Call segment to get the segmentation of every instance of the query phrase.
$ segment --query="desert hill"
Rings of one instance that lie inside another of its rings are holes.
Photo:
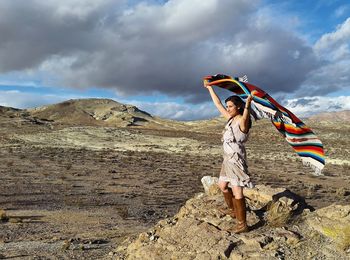
[[[135,106],[120,103],[110,99],[105,99],[92,98],[88,99],[74,99],[55,104],[25,110],[33,117],[42,120],[51,121],[55,124],[73,125],[80,126],[99,126],[122,127],[137,127],[141,126],[153,129],[166,129],[187,130],[190,125],[184,122],[160,118],[141,110]]]
[[[146,112],[139,110],[137,107],[129,105],[125,105],[110,99],[76,99],[66,101],[56,104],[31,109],[27,110],[34,116],[41,119],[51,120],[56,122],[73,125],[90,125],[121,126],[142,125],[148,122],[152,121],[152,116]]]
[[[161,118],[141,110],[135,106],[121,103],[110,99],[88,98],[90,99],[73,99],[62,102],[29,109],[22,109],[0,106],[0,117],[13,119],[12,124],[16,121],[16,125],[20,124],[23,125],[45,125],[51,128],[60,125],[60,127],[69,126],[93,126],[116,127],[142,127],[150,129],[186,131],[214,131],[219,129],[226,120],[220,117],[206,120],[190,121],[179,121]],[[2,123],[8,122],[4,120]]]
[[[10,107],[0,106],[0,116],[7,117],[13,117],[18,116],[18,114],[23,110],[19,109]]]
[[[326,112],[314,115],[314,116],[309,117],[309,120],[315,121],[319,121],[338,122],[350,122],[350,110],[343,110],[345,111],[330,112]]]

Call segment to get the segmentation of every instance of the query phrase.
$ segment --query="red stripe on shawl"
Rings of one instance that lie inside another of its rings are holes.
[[[278,130],[282,130],[288,132],[288,133],[297,134],[312,133],[312,130],[309,128],[305,126],[301,127],[295,127],[291,125],[279,122],[274,122],[273,120],[273,123]]]
[[[319,139],[315,137],[314,138],[304,137],[306,138],[299,137],[301,138],[292,138],[288,137],[290,138],[286,138],[287,141],[293,143],[308,141],[310,141],[314,140],[319,141]]]
[[[309,152],[316,153],[322,156],[324,156],[324,153],[322,148],[321,147],[313,146],[293,146],[293,149],[298,152],[308,151]]]

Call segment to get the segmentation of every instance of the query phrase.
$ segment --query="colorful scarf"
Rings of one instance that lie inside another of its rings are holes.
[[[235,93],[244,99],[252,93],[253,99],[251,111],[255,118],[256,119],[267,118],[271,119],[271,122],[284,137],[286,141],[290,144],[296,153],[301,157],[303,164],[310,166],[314,171],[316,175],[321,175],[321,172],[325,164],[325,157],[322,143],[312,131],[309,127],[308,127],[297,117],[291,112],[276,102],[273,98],[260,88],[246,82],[246,78],[234,78],[226,75],[218,74],[217,75],[204,77],[204,83],[210,86],[214,85],[231,91]]]

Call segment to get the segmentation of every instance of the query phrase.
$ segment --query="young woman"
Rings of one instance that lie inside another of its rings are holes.
[[[242,188],[247,187],[252,188],[253,185],[248,174],[248,169],[246,161],[246,152],[244,144],[247,140],[249,130],[251,126],[250,111],[250,106],[252,99],[251,94],[248,98],[245,104],[239,96],[230,96],[225,101],[226,109],[222,104],[212,86],[204,85],[208,90],[215,105],[222,115],[228,120],[223,133],[223,161],[218,184],[224,196],[226,204],[230,209],[230,215],[237,218],[238,222],[237,226],[232,231],[236,233],[248,232],[248,228],[246,220],[246,206]]]

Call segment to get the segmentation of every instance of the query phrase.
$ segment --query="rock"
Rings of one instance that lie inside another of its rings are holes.
[[[283,194],[287,192],[287,189],[283,188],[271,188],[267,186],[263,185],[256,185],[255,188],[251,189],[245,189],[244,192],[245,197],[248,199],[249,203],[250,206],[256,209],[260,209],[266,206],[272,201],[274,201],[278,194]]]
[[[247,232],[249,233],[242,234],[240,237],[241,240],[248,246],[257,250],[263,249],[266,246],[272,242],[273,242],[273,238],[264,234],[262,234],[258,236],[256,234]]]
[[[173,218],[159,221],[155,227],[141,234],[137,237],[128,239],[118,246],[113,255],[114,259],[247,259],[305,259],[310,258],[310,253],[314,259],[327,259],[332,256],[336,259],[346,259],[346,252],[337,249],[320,233],[312,230],[302,218],[292,224],[286,222],[284,228],[268,226],[262,216],[267,215],[268,205],[277,205],[276,214],[282,214],[285,210],[292,213],[288,216],[292,219],[302,204],[297,196],[295,201],[294,196],[290,191],[279,189],[272,189],[265,186],[254,193],[250,193],[250,199],[255,198],[257,202],[253,205],[266,205],[258,209],[251,209],[247,211],[247,220],[251,230],[247,233],[235,234],[229,231],[237,222],[229,216],[222,216],[217,209],[224,204],[223,196],[219,194],[201,193],[190,199],[185,204]],[[335,214],[339,217],[341,225],[347,227],[350,208],[339,208]],[[326,218],[334,217],[328,210],[319,211],[315,214],[311,212],[303,216],[309,219]],[[216,185],[212,178],[204,178],[205,187]],[[342,232],[342,246],[348,232],[337,229],[339,233]],[[324,231],[320,225],[312,224],[317,228]],[[315,233],[320,235],[313,235]]]
[[[220,190],[217,184],[218,183],[218,179],[217,177],[205,176],[201,178],[201,181],[202,183],[206,194],[212,195],[219,194],[220,192]]]
[[[342,198],[349,195],[350,194],[349,190],[348,192],[344,187],[343,187],[336,189],[336,190],[335,194],[337,198]]]
[[[248,204],[251,209],[260,210],[267,210],[266,217],[267,222],[272,226],[277,227],[283,226],[289,222],[295,215],[302,213],[304,209],[309,208],[306,204],[305,200],[296,194],[284,188],[271,188],[267,186],[262,185],[258,185],[252,189],[246,189],[244,192]]]
[[[9,220],[9,218],[4,210],[0,209],[0,222],[8,222]]]
[[[283,239],[288,245],[295,245],[300,242],[301,238],[301,237],[298,233],[290,231],[284,228],[278,228],[277,227],[276,232],[274,237],[279,239]]]
[[[63,249],[61,250],[68,250],[70,248],[71,244],[72,243],[68,240],[65,240],[63,243],[61,248]]]
[[[166,226],[156,234],[159,237],[157,241],[142,242],[138,239],[126,248],[126,256],[132,259],[171,259],[194,259],[199,256],[208,256],[205,258],[197,258],[200,259],[216,259],[229,256],[232,250],[235,239],[228,236],[222,236],[225,232],[210,224],[202,221],[191,218],[183,218],[174,226]]]
[[[293,214],[293,210],[297,209],[296,204],[293,206],[293,201],[287,198],[281,198],[277,201],[273,202],[269,205],[266,218],[267,222],[270,226],[279,227],[283,226],[288,223],[291,219]]]
[[[342,250],[346,250],[350,248],[350,205],[343,206],[339,205],[333,205],[317,210],[307,216],[307,222],[312,228],[334,241]]]

